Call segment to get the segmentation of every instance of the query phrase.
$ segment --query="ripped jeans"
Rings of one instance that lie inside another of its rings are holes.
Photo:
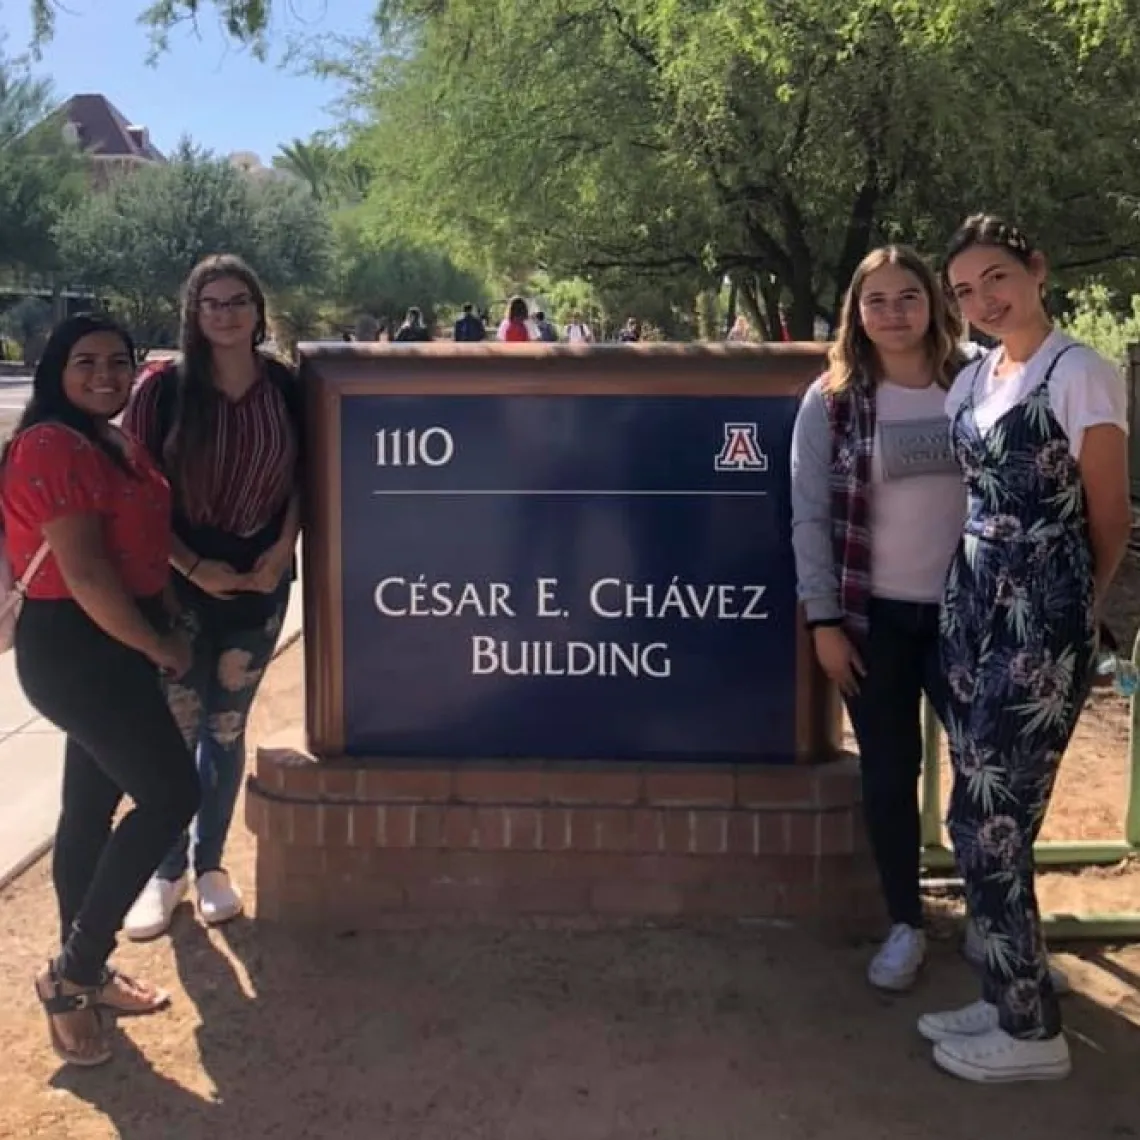
[[[263,675],[276,647],[289,594],[289,581],[278,590],[277,604],[266,622],[254,628],[204,628],[200,614],[190,606],[184,612],[184,620],[193,638],[193,663],[188,673],[176,682],[167,683],[167,696],[171,711],[189,747],[195,751],[201,786],[201,804],[193,825],[193,862],[196,875],[222,869],[222,857],[245,766],[245,733],[248,716]],[[190,863],[191,834],[185,831],[160,865],[155,877],[173,881],[185,874]]]

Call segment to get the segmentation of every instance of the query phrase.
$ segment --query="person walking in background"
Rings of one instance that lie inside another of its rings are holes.
[[[173,714],[196,754],[204,791],[192,842],[184,832],[127,916],[127,936],[141,940],[162,934],[187,891],[191,855],[200,917],[209,925],[240,915],[243,897],[223,865],[223,854],[244,767],[246,722],[264,672],[275,650],[295,573],[295,550],[299,530],[301,451],[304,437],[300,391],[293,370],[259,352],[266,328],[266,297],[253,271],[235,256],[209,257],[194,269],[185,287],[181,334],[181,359],[143,377],[133,395],[123,422],[162,467],[174,492],[173,582],[193,639],[193,663],[186,675],[168,686]]]
[[[571,314],[569,321],[565,327],[566,342],[573,344],[589,344],[594,343],[594,335],[589,325],[583,321],[580,313],[576,311]]]
[[[934,1045],[934,1062],[961,1078],[982,1082],[1058,1079],[1069,1074],[1071,1062],[1053,982],[1047,966],[1035,888],[1034,845],[1045,817],[1060,763],[1091,685],[1100,608],[1125,551],[1131,526],[1127,453],[1127,401],[1123,378],[1112,363],[1053,328],[1042,298],[1048,269],[1044,257],[1019,228],[993,216],[974,215],[957,230],[947,250],[944,275],[968,322],[999,342],[996,350],[962,370],[946,399],[954,449],[965,475],[968,498],[965,526],[949,574],[941,615],[941,653],[948,684],[946,724],[955,778],[947,822],[972,915],[978,924],[984,951],[983,998],[965,1008],[923,1016],[917,1028]]]
[[[453,340],[458,343],[470,343],[483,341],[486,337],[486,331],[483,321],[475,315],[472,303],[465,303],[462,308],[462,315],[455,323],[453,331]]]
[[[732,343],[749,343],[752,339],[750,326],[746,316],[740,313],[736,318],[726,337],[727,342]]]
[[[890,933],[868,966],[868,981],[878,988],[899,992],[912,986],[927,955],[920,890],[920,825],[918,787],[923,750],[920,716],[924,692],[941,714],[944,688],[938,652],[938,606],[966,509],[961,473],[950,449],[944,395],[963,360],[958,344],[959,326],[932,271],[914,250],[890,245],[870,252],[856,269],[847,293],[827,372],[808,389],[795,422],[791,454],[793,542],[799,592],[820,664],[842,693],[858,743],[866,825],[891,923]]]
[[[534,321],[539,340],[544,342],[553,343],[558,342],[559,338],[558,332],[554,324],[547,319],[544,311],[539,310],[534,313]]]
[[[640,341],[642,336],[642,332],[640,323],[636,318],[630,317],[623,328],[618,335],[618,341],[625,343],[635,343]]]
[[[36,992],[48,1017],[51,1043],[60,1060],[81,1066],[100,1065],[112,1057],[102,1013],[146,1014],[168,1005],[169,994],[107,967],[125,912],[199,806],[199,783],[194,763],[161,689],[160,670],[174,681],[191,666],[190,641],[173,627],[168,585],[171,533],[169,485],[144,448],[112,424],[126,403],[134,377],[134,349],[125,331],[99,316],[65,319],[51,334],[35,372],[32,397],[1,460],[0,502],[7,555],[27,594],[15,631],[16,671],[31,706],[65,733],[62,809],[54,838],[52,874],[59,908],[61,952],[35,979]],[[111,825],[125,796],[133,804],[115,827]]]
[[[432,339],[430,331],[424,323],[421,310],[416,307],[412,307],[407,310],[406,318],[393,339],[398,343],[417,342],[428,342]]]
[[[507,314],[498,331],[498,339],[503,342],[528,342],[536,338],[531,328],[527,303],[521,296],[515,296],[509,303]]]

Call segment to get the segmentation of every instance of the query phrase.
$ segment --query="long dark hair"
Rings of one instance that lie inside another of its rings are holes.
[[[237,255],[221,254],[207,257],[194,267],[183,289],[180,335],[181,360],[177,366],[177,396],[170,430],[163,447],[164,463],[182,505],[192,519],[199,516],[209,501],[208,473],[213,468],[219,394],[213,384],[212,347],[200,328],[201,294],[205,287],[221,279],[235,279],[248,289],[258,314],[249,351],[255,354],[267,336],[267,308],[264,290],[252,269]]]
[[[6,461],[12,443],[19,434],[40,423],[53,422],[63,424],[87,438],[127,474],[134,474],[120,449],[113,444],[102,430],[103,423],[70,401],[65,393],[63,377],[74,346],[83,338],[93,334],[110,333],[121,339],[133,366],[136,359],[133,341],[125,329],[110,318],[90,313],[66,318],[54,328],[45,346],[35,371],[31,398],[19,420],[14,433],[0,456],[0,466]]]

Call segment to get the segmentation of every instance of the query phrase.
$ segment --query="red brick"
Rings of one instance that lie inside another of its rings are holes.
[[[453,805],[446,808],[443,822],[442,841],[444,847],[451,849],[469,849],[474,843],[476,830],[475,810],[469,806]]]
[[[630,810],[622,808],[598,808],[581,807],[568,809],[571,821],[571,847],[580,851],[603,851],[624,852],[630,849],[632,842],[632,819]]]
[[[702,855],[718,855],[728,853],[728,824],[730,812],[722,811],[695,811],[690,813],[692,832],[692,844],[691,849],[694,853]]]
[[[732,770],[695,765],[690,767],[671,769],[650,769],[644,775],[646,800],[651,803],[685,806],[732,806],[735,799],[735,780]]]
[[[665,812],[647,808],[636,808],[631,811],[631,838],[630,849],[635,852],[656,853],[664,850],[664,824]]]
[[[766,811],[757,813],[759,838],[758,855],[786,855],[790,849],[790,837],[792,813],[779,811]]]
[[[775,917],[781,913],[781,889],[779,885],[763,880],[751,881],[740,879],[724,881],[713,879],[705,885],[687,890],[684,896],[686,912],[695,915],[703,915],[719,917]]]
[[[642,774],[636,769],[619,767],[595,768],[554,768],[545,769],[543,784],[546,799],[552,804],[629,805],[639,802],[642,794]]]
[[[740,806],[760,808],[782,808],[792,806],[815,807],[818,799],[818,782],[814,771],[808,766],[788,766],[763,768],[738,768],[736,774],[736,792],[737,802]]]
[[[282,765],[277,769],[281,779],[282,793],[290,798],[305,799],[317,799],[320,794],[322,774],[320,766],[315,763],[303,763],[305,764]]]
[[[504,808],[496,806],[474,808],[474,843],[480,850],[496,851],[507,848]],[[448,813],[462,808],[446,808]]]
[[[252,786],[247,786],[244,807],[244,818],[247,829],[256,836],[261,837],[267,832],[267,807],[266,802],[262,795]]]
[[[324,876],[338,879],[345,878],[354,879],[367,877],[372,868],[370,852],[357,848],[346,848],[327,848],[320,852],[319,865]]]
[[[429,803],[422,803],[407,809],[414,831],[414,845],[418,848],[437,849],[443,846],[443,832],[445,815],[448,809],[443,804]]]
[[[566,877],[550,879],[537,876],[512,879],[507,890],[501,898],[501,905],[516,914],[557,915],[585,915],[590,912],[591,880],[585,877],[572,878]]]
[[[531,804],[544,802],[544,773],[540,768],[520,766],[516,767],[473,768],[461,767],[454,773],[453,796],[461,802],[509,804]]]
[[[542,822],[540,810],[533,807],[508,807],[503,809],[505,838],[505,846],[512,851],[527,852],[540,850],[542,846],[541,828]]]
[[[377,823],[377,816],[375,804],[358,803],[350,806],[350,821],[348,841],[350,846],[359,848],[370,849],[376,845]]]
[[[285,786],[285,770],[297,764],[299,754],[292,749],[270,748],[258,748],[255,757],[255,777],[268,789],[278,793],[283,791]]]
[[[556,852],[570,849],[572,838],[572,829],[571,808],[545,808],[540,810],[542,850]]]
[[[318,845],[324,847],[344,847],[349,845],[349,817],[353,806],[346,804],[322,804],[317,808],[318,818]]]
[[[326,768],[321,771],[320,788],[322,798],[337,800],[363,800],[363,791],[364,773],[362,769],[340,768]]]
[[[685,896],[680,886],[674,883],[614,878],[593,883],[590,893],[590,905],[592,910],[600,914],[615,914],[648,917],[671,918],[683,914],[685,907]]]
[[[853,853],[855,849],[854,835],[855,831],[853,815],[851,809],[827,811],[819,816],[819,842],[818,853],[827,856]]]
[[[376,806],[377,828],[377,845],[384,848],[406,849],[415,846],[417,837],[417,821],[418,806],[413,806],[398,804],[382,804]]]
[[[818,856],[820,849],[820,815],[816,812],[791,812],[788,846],[788,854]]]
[[[847,757],[818,768],[818,801],[821,807],[844,807],[861,802],[861,787],[858,761],[853,757]]]
[[[296,823],[293,805],[277,800],[265,799],[266,822],[264,838],[271,841],[285,843],[296,843]]]
[[[755,813],[738,810],[728,813],[727,836],[727,853],[731,855],[756,855],[760,853],[759,843],[760,831],[760,816]]]
[[[435,802],[448,800],[451,796],[453,772],[449,769],[425,768],[421,769],[367,768],[364,778],[364,797],[369,800],[386,802],[419,801]]]
[[[675,855],[687,855],[693,851],[693,838],[692,813],[687,810],[674,808],[662,811],[663,851]]]
[[[291,806],[292,818],[292,830],[290,838],[291,844],[300,847],[318,847],[318,819],[319,805],[315,802],[298,802]]]
[[[621,877],[653,882],[684,884],[702,883],[708,881],[710,877],[732,872],[732,865],[730,860],[697,857],[685,854],[664,854],[656,856],[642,855],[618,858],[613,868],[613,878]],[[755,861],[749,860],[749,867],[755,866]]]

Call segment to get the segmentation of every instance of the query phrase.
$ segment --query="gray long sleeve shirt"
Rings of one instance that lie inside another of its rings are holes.
[[[842,616],[839,593],[839,582],[834,553],[831,490],[831,431],[822,388],[822,379],[817,379],[806,392],[795,421],[791,446],[791,482],[792,538],[797,577],[797,593],[809,622],[841,620]]]

